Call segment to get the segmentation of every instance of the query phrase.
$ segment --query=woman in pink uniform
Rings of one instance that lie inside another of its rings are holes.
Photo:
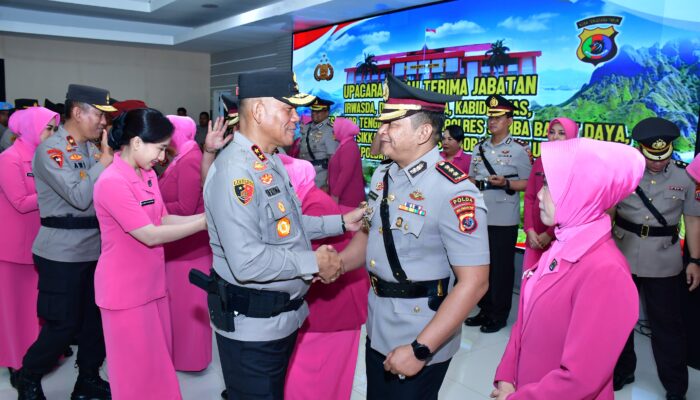
[[[40,330],[40,325],[36,310],[38,291],[38,274],[32,258],[31,247],[40,225],[40,219],[32,170],[32,158],[39,143],[53,134],[61,122],[59,115],[43,107],[32,107],[27,109],[16,111],[10,118],[8,126],[18,137],[12,146],[0,154],[0,220],[4,226],[0,233],[0,322],[0,365],[10,368],[11,376],[14,381],[15,370],[21,367],[23,357],[29,347],[36,339]]]
[[[554,238],[555,240],[554,227],[547,226],[541,222],[540,215],[539,201],[537,198],[537,194],[542,187],[544,180],[544,175],[541,158],[538,158],[534,163],[529,177],[524,195],[524,215],[523,228],[527,236],[525,252],[523,262],[523,270],[528,269],[535,265],[544,251],[548,248]],[[549,124],[548,139],[550,141],[576,138],[578,134],[578,127],[575,121],[566,118],[554,118]]]
[[[442,145],[443,151],[439,154],[447,161],[449,161],[454,164],[464,172],[468,174],[471,161],[471,155],[467,154],[463,151],[463,145],[464,133],[461,127],[457,125],[449,125],[442,134]]]
[[[125,113],[115,120],[109,136],[109,146],[116,151],[113,163],[103,172],[94,188],[94,204],[101,231],[102,249],[95,275],[95,300],[101,311],[112,395],[113,400],[125,400],[149,398],[163,400],[181,399],[178,381],[171,357],[172,342],[169,304],[166,295],[166,280],[163,244],[175,241],[205,229],[206,224],[203,214],[183,217],[167,214],[153,166],[163,159],[174,127],[164,115],[154,109],[136,109]]]
[[[367,275],[364,270],[355,270],[342,275],[336,282],[327,285],[313,284],[306,296],[309,307],[309,315],[299,332],[295,350],[291,358],[287,373],[285,389],[285,399],[290,400],[321,399],[350,399],[358,352],[361,326],[367,319],[367,294],[369,286]],[[340,214],[342,209],[324,192],[314,185],[315,171],[310,162],[280,155],[297,194],[301,201],[303,214],[313,216]],[[324,244],[331,245],[338,251],[343,250],[353,236],[349,232],[344,235],[326,239],[311,241],[314,249]]]
[[[207,232],[200,232],[189,237],[165,245],[166,275],[170,306],[173,336],[173,361],[176,371],[200,371],[206,369],[212,359],[212,333],[209,321],[206,293],[188,282],[189,269],[195,268],[207,273],[212,265],[212,256]],[[170,115],[168,117],[174,128],[170,146],[175,150],[175,156],[158,181],[168,214],[187,216],[205,212],[201,184],[201,170],[202,152],[194,139],[196,132],[196,124],[190,117]]]
[[[359,128],[351,120],[344,118],[335,118],[333,125],[334,135],[339,144],[335,152],[329,160],[328,169],[328,176],[329,192],[332,197],[339,205],[354,208],[358,207],[359,203],[365,200],[365,183],[362,170],[362,163],[359,148],[355,140],[355,136],[359,133]]]
[[[638,318],[638,295],[625,258],[618,249],[611,236],[611,221],[606,211],[633,192],[643,176],[645,163],[640,153],[631,146],[588,139],[571,140],[542,143],[542,161],[546,183],[538,194],[542,220],[545,224],[555,226],[556,239],[534,267],[524,272],[518,316],[504,354],[495,374],[493,397],[510,400],[527,399],[586,399],[613,400],[613,370],[619,355]]]

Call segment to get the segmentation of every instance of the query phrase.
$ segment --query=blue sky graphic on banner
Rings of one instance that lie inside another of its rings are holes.
[[[627,143],[632,128],[639,120],[651,116],[669,118],[680,126],[683,136],[675,142],[676,157],[688,161],[692,158],[697,134],[700,97],[700,4],[690,1],[569,1],[553,0],[530,2],[508,0],[476,3],[464,0],[433,5],[295,34],[293,66],[301,90],[335,101],[330,114],[354,119],[362,131],[358,139],[364,159],[371,160],[368,149],[378,125],[374,119],[382,104],[382,83],[386,73],[390,72],[426,89],[464,96],[463,100],[449,105],[447,124],[461,124],[466,134],[463,148],[470,152],[475,143],[486,134],[484,98],[493,93],[502,94],[516,103],[517,110],[511,131],[513,135],[532,142],[532,155],[539,156],[539,141],[546,140],[547,122],[558,115],[572,118],[580,124],[580,136]]]

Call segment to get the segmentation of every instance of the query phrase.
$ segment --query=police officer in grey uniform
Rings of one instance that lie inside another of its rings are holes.
[[[0,142],[2,142],[2,138],[7,130],[10,112],[15,108],[12,104],[8,102],[4,102],[0,101]],[[5,148],[0,147],[0,152],[4,150]]]
[[[659,377],[667,393],[667,399],[684,399],[688,386],[688,373],[686,363],[686,340],[681,313],[682,293],[687,289],[678,233],[681,214],[686,224],[686,240],[689,246],[690,258],[690,271],[695,270],[694,281],[699,278],[700,238],[695,236],[700,219],[700,198],[696,193],[696,186],[686,172],[684,163],[670,160],[673,150],[672,141],[680,135],[679,129],[674,123],[661,118],[653,117],[641,121],[632,129],[632,138],[638,142],[640,150],[646,159],[646,170],[637,190],[617,205],[613,232],[616,243],[627,259],[635,282],[644,300],[646,313],[652,333],[651,343]],[[633,382],[636,360],[632,333],[616,365],[614,377],[614,390],[620,390],[625,384]]]
[[[515,248],[520,220],[520,195],[516,192],[525,191],[531,168],[530,150],[527,142],[512,137],[509,132],[509,128],[513,121],[513,112],[515,108],[511,102],[499,95],[491,95],[486,100],[489,132],[493,133],[490,138],[486,137],[475,146],[469,172],[470,178],[482,192],[489,211],[489,221],[488,232],[491,258],[490,263],[489,290],[479,303],[481,310],[477,316],[469,318],[464,322],[468,326],[481,326],[481,332],[488,333],[496,332],[506,325],[511,307],[515,268],[514,264]]]
[[[392,160],[379,166],[372,177],[366,214],[367,232],[358,232],[342,254],[347,269],[366,265],[370,276],[369,309],[366,346],[367,398],[371,400],[402,399],[436,399],[451,359],[460,347],[461,323],[486,290],[489,260],[486,209],[482,195],[457,167],[441,158],[437,146],[443,126],[445,103],[459,98],[414,88],[389,75],[385,93],[386,105],[378,119],[382,124],[378,131],[382,153]]]
[[[309,312],[303,297],[315,275],[325,282],[334,281],[340,275],[342,266],[338,254],[326,245],[313,252],[309,240],[342,234],[347,229],[360,229],[362,211],[358,209],[344,216],[302,217],[300,203],[278,156],[274,153],[277,147],[291,145],[299,117],[294,107],[308,105],[315,97],[299,93],[292,71],[242,74],[238,81],[240,130],[229,145],[220,152],[210,169],[204,187],[205,207],[213,256],[213,272],[210,282],[198,283],[209,291],[210,313],[215,330],[221,363],[229,399],[282,399],[287,365],[295,344],[297,331]]]
[[[94,299],[94,273],[100,253],[100,232],[93,205],[93,187],[100,174],[112,161],[112,153],[101,153],[92,141],[101,138],[106,149],[105,112],[116,111],[109,104],[109,92],[99,88],[70,84],[67,95],[67,113],[70,117],[56,133],[40,144],[35,153],[32,165],[38,197],[41,226],[32,248],[39,275],[38,315],[44,320],[39,337],[27,351],[19,377],[18,388],[20,400],[44,399],[40,378],[53,369],[59,358],[74,338],[77,338],[79,349],[77,357],[79,376],[71,396],[71,400],[111,399],[109,385],[99,377],[99,369],[106,357],[100,315]]]
[[[334,137],[333,125],[329,119],[330,106],[335,104],[331,101],[316,98],[310,107],[311,109],[312,121],[301,128],[301,135],[299,158],[310,161],[314,166],[316,173],[315,183],[318,188],[328,187],[328,161],[335,152],[339,144]]]
[[[5,130],[0,139],[0,152],[4,151],[12,145],[17,138],[17,135],[9,129],[5,129]],[[39,106],[37,99],[15,99],[15,111],[25,109],[31,107],[35,107]]]

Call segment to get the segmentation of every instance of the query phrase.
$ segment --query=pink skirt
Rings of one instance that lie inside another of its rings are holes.
[[[171,344],[170,315],[167,296],[137,307],[124,310],[114,310],[100,309],[102,318],[106,349],[108,374],[113,400],[128,400],[148,398],[163,400],[182,400],[179,384],[171,358]]]
[[[40,321],[37,315],[38,275],[36,267],[32,264],[21,264],[4,261],[0,261],[0,322],[0,362],[0,366],[17,369],[21,367],[23,358],[27,350],[37,338],[40,331]]]
[[[171,260],[166,262],[166,276],[172,324],[173,352],[173,363],[177,371],[200,371],[206,369],[212,360],[212,342],[213,338],[208,311],[206,292],[190,283],[188,277],[190,269],[195,268],[206,273],[210,270],[212,263],[212,256],[208,255],[194,260]]]
[[[285,391],[285,400],[323,399],[328,400],[349,400],[351,396],[361,333],[358,329],[334,332],[299,332],[295,349],[290,361],[286,378]]]

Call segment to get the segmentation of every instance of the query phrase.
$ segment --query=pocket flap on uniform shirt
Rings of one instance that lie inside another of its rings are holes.
[[[282,197],[276,199],[269,199],[268,202],[274,218],[275,220],[279,220],[288,215],[290,211],[291,204],[287,200]]]
[[[412,234],[416,237],[420,236],[419,235],[425,222],[425,216],[422,216],[415,214],[409,212],[399,211],[391,223],[392,224],[391,229],[394,230],[398,230],[405,234]]]
[[[394,312],[398,314],[411,315],[428,319],[433,317],[435,312],[431,310],[428,304],[428,298],[412,298],[406,299],[392,298],[391,300],[393,304]]]

